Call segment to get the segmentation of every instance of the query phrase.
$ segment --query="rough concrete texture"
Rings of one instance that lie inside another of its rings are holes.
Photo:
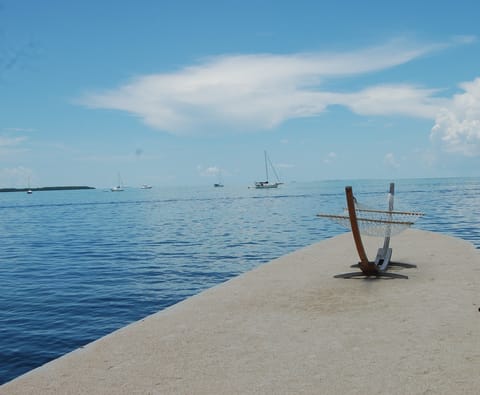
[[[0,387],[0,394],[313,394],[480,394],[480,254],[470,243],[444,235],[411,229],[392,239],[393,261],[416,264],[417,268],[390,270],[408,275],[410,279],[335,279],[334,274],[353,271],[349,266],[358,260],[350,232],[324,241],[282,257],[167,309],[128,326],[28,373]],[[383,240],[366,237],[365,244],[371,260]]]

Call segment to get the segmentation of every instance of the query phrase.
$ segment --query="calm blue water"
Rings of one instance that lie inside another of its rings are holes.
[[[117,194],[100,190],[21,193],[0,193],[0,384],[130,323],[282,255],[346,231],[335,223],[315,216],[318,212],[339,213],[345,205],[344,187],[351,184],[359,202],[387,208],[386,194],[390,181],[362,181],[293,183],[276,190],[255,190],[244,187],[158,188],[149,190],[131,189]],[[395,209],[424,211],[427,215],[416,223],[417,228],[445,233],[463,238],[480,248],[480,178],[466,179],[429,179],[396,181]]]

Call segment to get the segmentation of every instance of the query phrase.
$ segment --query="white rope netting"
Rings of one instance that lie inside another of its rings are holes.
[[[357,224],[361,233],[369,236],[386,237],[393,236],[403,231],[413,225],[416,220],[424,214],[417,212],[395,211],[389,211],[377,210],[369,208],[364,205],[356,203]],[[321,214],[317,214],[317,216],[330,219],[348,229],[352,228],[347,208],[342,215]]]

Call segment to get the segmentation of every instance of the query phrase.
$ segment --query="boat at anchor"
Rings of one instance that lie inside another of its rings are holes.
[[[254,184],[254,188],[257,189],[267,189],[278,188],[278,186],[283,184],[280,180],[274,167],[268,156],[266,151],[264,151],[264,155],[265,167],[266,177],[265,181],[256,181]],[[269,177],[269,167],[275,176],[276,182],[270,182]]]

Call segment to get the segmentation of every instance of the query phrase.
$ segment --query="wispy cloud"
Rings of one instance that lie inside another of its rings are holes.
[[[0,159],[8,156],[12,157],[20,154],[27,151],[27,148],[23,144],[27,139],[27,137],[21,136],[14,137],[6,136],[0,136]]]
[[[326,164],[330,164],[335,161],[335,160],[337,156],[335,152],[329,152],[327,156],[323,159],[323,162]]]
[[[6,187],[27,187],[28,181],[32,178],[33,174],[32,170],[28,168],[21,166],[10,168],[0,168],[0,185]]]
[[[22,134],[35,131],[31,128],[13,127],[5,127],[0,130],[0,159],[7,157],[7,156],[14,157],[28,151],[28,149],[24,144],[29,138],[20,134]]]
[[[385,106],[385,111],[392,112],[396,105],[409,98],[416,98],[417,102],[424,102],[423,111],[431,112],[426,100],[433,92],[409,86],[389,86],[373,87],[357,93],[340,93],[321,90],[322,85],[327,79],[364,74],[382,70],[403,64],[442,47],[438,44],[420,45],[409,43],[403,40],[394,40],[383,45],[349,52],[331,53],[302,53],[286,55],[265,54],[220,56],[206,59],[201,63],[173,73],[140,76],[116,89],[88,94],[79,99],[80,103],[91,108],[115,109],[128,112],[139,117],[150,126],[176,134],[200,133],[205,125],[235,125],[240,129],[266,129],[274,127],[289,119],[318,115],[330,104],[343,104],[355,111],[379,113],[381,109],[372,110],[384,96],[391,98],[389,106]],[[409,107],[404,105],[400,112],[411,112],[417,116],[421,111],[415,106]]]
[[[9,128],[4,128],[3,131],[6,132],[23,133],[33,132],[36,130],[32,128],[23,128],[15,127],[11,127]]]
[[[16,146],[20,144],[28,138],[24,137],[10,137],[0,136],[0,148],[5,147],[9,147]]]
[[[15,48],[1,48],[2,52],[0,58],[0,78],[5,74],[16,70],[25,68],[29,63],[32,57],[35,56],[38,51],[38,43],[32,40],[28,40]]]
[[[386,153],[384,157],[384,162],[388,167],[396,169],[400,167],[400,165],[396,159],[394,154],[392,153]]]
[[[339,95],[338,99],[338,104],[342,104],[350,109],[354,112],[361,115],[403,115],[430,119],[434,119],[440,106],[445,105],[446,99],[434,97],[438,90],[420,88],[412,85],[398,84],[382,85],[370,87],[356,93]]]
[[[87,94],[77,101],[90,108],[114,109],[127,112],[138,117],[149,126],[177,135],[222,133],[226,130],[237,132],[271,129],[290,119],[321,115],[329,105],[341,105],[360,115],[372,116],[383,115],[399,115],[436,120],[432,135],[441,139],[448,150],[472,155],[477,153],[480,139],[478,125],[480,117],[478,106],[480,94],[478,80],[461,85],[466,94],[456,96],[452,99],[438,96],[440,91],[410,84],[388,84],[372,85],[353,92],[327,90],[325,81],[376,72],[404,64],[427,54],[445,49],[450,46],[468,44],[476,40],[474,36],[458,36],[442,43],[420,44],[401,39],[389,41],[383,45],[346,52],[320,53],[302,53],[282,55],[266,54],[220,56],[205,59],[199,64],[181,69],[177,72],[140,76],[115,89]]]
[[[221,169],[219,167],[215,166],[211,166],[205,167],[202,165],[197,165],[197,170],[200,176],[204,177],[208,177],[217,176],[221,173]]]

